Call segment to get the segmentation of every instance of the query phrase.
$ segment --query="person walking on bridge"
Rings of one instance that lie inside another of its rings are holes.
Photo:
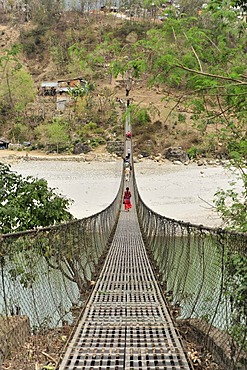
[[[126,187],[126,189],[124,193],[124,198],[123,202],[125,209],[125,211],[129,211],[132,207],[131,200],[130,201],[131,196],[131,192],[129,191],[129,187]]]
[[[130,180],[130,169],[131,171],[130,166],[129,166],[125,168],[125,180],[128,181]]]

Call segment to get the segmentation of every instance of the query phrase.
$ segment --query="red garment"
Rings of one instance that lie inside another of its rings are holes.
[[[124,192],[124,199],[130,199],[131,197],[131,192],[127,190]]]
[[[125,191],[124,196],[124,202],[125,210],[128,210],[132,208],[132,205],[130,200],[131,196],[131,192],[129,191]]]

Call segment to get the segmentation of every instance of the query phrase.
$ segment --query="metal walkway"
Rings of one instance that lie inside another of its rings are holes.
[[[180,369],[191,369],[186,359],[184,352],[149,262],[141,235],[134,203],[133,208],[128,212],[122,211],[111,247],[103,268],[73,338],[68,347],[60,366],[58,370],[95,369],[100,370],[163,369],[171,370]]]

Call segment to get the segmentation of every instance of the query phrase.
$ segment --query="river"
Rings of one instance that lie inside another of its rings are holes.
[[[220,225],[220,221],[207,203],[212,203],[213,196],[218,187],[227,188],[229,180],[235,177],[223,167],[201,166],[194,164],[186,166],[169,163],[160,163],[146,160],[135,164],[135,170],[138,188],[145,203],[151,208],[157,212],[168,217],[210,226]],[[76,218],[87,217],[104,209],[111,203],[117,193],[120,184],[122,165],[122,159],[110,162],[84,162],[50,161],[27,161],[23,160],[12,164],[11,168],[24,176],[31,176],[47,179],[49,187],[56,188],[58,192],[74,200],[70,210]],[[32,270],[37,276],[30,289],[26,289],[20,282],[20,279],[11,279],[7,269],[5,273],[5,279],[11,287],[11,297],[9,305],[14,304],[21,308],[22,314],[29,315],[32,327],[46,325],[55,326],[61,323],[61,317],[71,323],[72,318],[70,312],[71,302],[78,302],[79,294],[77,286],[64,278],[58,270],[52,270],[39,255],[32,258]],[[197,270],[197,247],[193,253],[193,263],[191,264],[192,278]],[[193,292],[190,291],[191,286],[184,285],[187,291],[193,296],[196,284],[193,283]],[[191,308],[185,304],[182,312],[186,317],[186,310]],[[4,311],[4,302],[0,297],[0,308]],[[205,302],[208,298],[208,285],[205,294]],[[204,311],[197,311],[198,316],[204,313]],[[216,292],[216,284],[212,287]],[[203,303],[204,310],[207,303]],[[196,278],[196,283],[201,280]],[[209,261],[213,260],[209,255]],[[212,294],[209,299],[212,301]],[[55,286],[55,290],[50,288]]]
[[[228,189],[230,180],[237,178],[229,170],[218,166],[199,166],[193,163],[187,166],[168,163],[159,163],[150,160],[146,160],[135,164],[135,170],[138,187],[143,200],[151,208],[158,213],[167,217],[207,226],[221,226],[221,221],[211,206],[214,194],[218,188]],[[89,216],[106,208],[114,198],[119,188],[122,165],[122,160],[107,162],[81,162],[51,161],[23,161],[13,164],[11,168],[24,176],[32,176],[46,179],[50,187],[55,188],[62,194],[74,200],[70,210],[77,219]]]

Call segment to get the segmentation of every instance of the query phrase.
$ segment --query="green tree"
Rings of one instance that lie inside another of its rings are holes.
[[[229,184],[229,189],[226,190],[220,189],[216,192],[214,199],[214,203],[218,212],[225,223],[225,225],[227,228],[236,230],[242,232],[247,232],[247,174],[246,169],[247,147],[247,133],[245,137],[242,141],[233,140],[229,141],[228,143],[230,147],[231,164],[234,168],[232,170],[236,172],[236,168],[238,171],[238,184],[236,180]],[[239,188],[239,183],[241,184],[241,188]]]
[[[8,106],[12,109],[12,114],[18,115],[25,111],[27,104],[33,101],[35,96],[34,82],[31,75],[24,69],[22,67],[18,59],[18,55],[20,51],[20,47],[18,45],[14,45],[11,49],[6,51],[5,55],[0,59],[0,98],[4,107]]]
[[[56,149],[57,154],[58,153],[60,149],[64,149],[66,147],[70,144],[70,140],[69,131],[67,123],[60,120],[55,120],[51,123],[49,123],[43,124],[37,127],[35,131],[38,140],[40,144],[44,146],[48,146],[52,149]]]
[[[0,163],[0,233],[7,233],[21,231],[38,227],[43,227],[52,225],[66,221],[71,220],[73,217],[68,210],[69,207],[73,202],[55,191],[57,190],[49,188],[46,180],[42,179],[37,179],[30,176],[26,178],[10,170],[10,166]]]
[[[14,125],[10,132],[10,137],[12,137],[12,142],[15,142],[20,143],[24,141],[29,141],[30,139],[30,130],[28,126],[20,122],[18,122],[18,123]]]
[[[129,109],[130,112],[131,110],[131,116],[132,124],[134,127],[139,126],[145,127],[145,125],[151,122],[151,120],[150,113],[148,109],[143,107],[137,106],[133,104],[132,104]],[[128,115],[128,112],[127,113]]]
[[[194,17],[168,18],[161,28],[150,29],[147,33],[147,37],[138,42],[138,46],[142,45],[142,59],[149,62],[150,84],[155,85],[165,85],[167,94],[163,97],[166,101],[173,100],[174,110],[178,103],[193,111],[190,118],[194,120],[194,124],[199,130],[203,129],[204,143],[211,141],[206,139],[212,136],[212,125],[214,125],[214,144],[210,149],[214,151],[220,143],[221,152],[231,160],[231,165],[240,170],[240,176],[243,187],[243,193],[237,198],[235,193],[217,193],[221,198],[217,204],[217,208],[224,220],[228,220],[227,226],[245,230],[246,226],[246,180],[244,168],[246,168],[246,137],[247,105],[246,74],[247,56],[245,51],[247,39],[246,26],[238,17],[238,13],[231,7],[231,2],[227,0],[221,2],[211,0],[202,16]],[[232,200],[231,205],[235,210],[225,207],[228,202],[223,203],[223,197],[227,198],[231,195]],[[174,103],[174,89],[176,87],[177,103]],[[228,218],[232,210],[232,219]],[[236,218],[236,209],[239,214]]]
[[[62,12],[64,8],[63,2],[57,1],[54,2],[49,0],[41,0],[37,2],[36,1],[32,3],[31,9],[33,18],[36,23],[41,25],[45,25],[50,27],[52,25],[57,24],[61,16]]]
[[[244,180],[244,186],[243,191],[239,192],[236,188],[236,183],[231,183],[231,187],[227,190],[222,189],[215,193],[215,205],[218,212],[222,218],[225,223],[225,227],[236,230],[242,232],[247,232],[247,204],[246,200],[247,196],[246,188],[247,190],[247,185],[246,174]]]
[[[51,124],[47,125],[46,130],[47,128],[48,143],[49,141],[50,146],[56,146],[57,154],[59,151],[59,147],[63,147],[69,144],[69,135],[67,129],[67,127],[59,122],[60,121],[56,121]]]

